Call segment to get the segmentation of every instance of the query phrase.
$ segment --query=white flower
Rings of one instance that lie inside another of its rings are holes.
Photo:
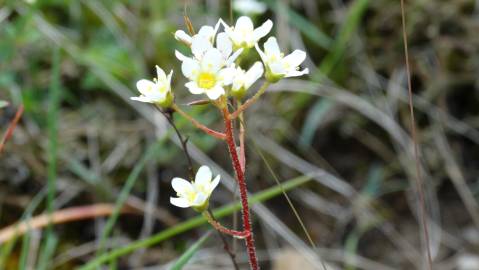
[[[264,52],[260,50],[258,45],[255,46],[265,66],[266,70],[266,77],[270,82],[275,82],[282,78],[287,77],[292,77],[301,76],[310,72],[307,68],[303,70],[299,71],[299,66],[306,58],[306,54],[304,51],[298,50],[293,51],[292,53],[286,56],[281,52],[278,44],[276,38],[271,37],[264,43]]]
[[[232,46],[230,41],[226,37],[224,33],[220,33],[217,38],[216,49],[204,38],[193,39],[192,46],[193,58],[187,57],[176,51],[177,58],[182,61],[182,71],[185,77],[192,80],[185,85],[192,94],[206,94],[211,100],[215,100],[225,93],[224,86],[231,85],[234,73],[234,68],[230,66],[241,52],[240,50],[231,55],[232,51]]]
[[[192,207],[196,210],[200,212],[204,211],[208,206],[208,201],[213,191],[219,183],[220,179],[220,175],[218,175],[212,180],[212,172],[208,166],[201,166],[198,171],[195,177],[195,181],[192,183],[184,179],[180,178],[173,178],[172,182],[172,186],[176,193],[178,197],[170,197],[170,203],[176,206],[183,208]]]
[[[234,27],[229,27],[226,23],[222,22],[225,28],[225,31],[228,35],[232,41],[235,47],[240,48],[238,47],[250,48],[254,47],[261,38],[265,36],[271,31],[273,24],[272,20],[268,20],[259,27],[255,29],[253,23],[249,17],[245,16],[241,16],[237,21]]]
[[[173,72],[172,70],[167,77],[166,73],[158,66],[156,66],[157,78],[154,78],[153,81],[148,80],[144,79],[138,81],[136,86],[141,95],[137,97],[131,97],[131,99],[142,102],[151,103],[157,104],[161,106],[166,107],[170,106],[173,100],[173,95],[171,92],[171,80]]]
[[[257,14],[261,14],[265,12],[267,8],[265,4],[254,0],[235,0],[233,3],[233,7],[237,12],[248,15],[249,14],[253,15]]]
[[[211,26],[202,26],[197,34],[196,34],[192,37],[182,30],[177,30],[174,35],[177,40],[181,41],[186,44],[186,45],[191,46],[193,39],[193,38],[198,37],[200,36],[205,38],[211,42],[209,43],[213,43],[214,39],[220,24],[220,21],[218,21],[214,28]]]
[[[261,62],[256,62],[247,72],[239,67],[236,68],[235,73],[232,84],[232,94],[238,97],[242,97],[251,86],[253,84],[262,76],[264,71],[263,66]]]

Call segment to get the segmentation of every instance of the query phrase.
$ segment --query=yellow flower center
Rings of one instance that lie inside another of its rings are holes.
[[[186,199],[190,202],[193,202],[194,201],[196,197],[196,193],[193,191],[184,191],[182,192],[178,192],[177,195],[178,197],[182,197]]]
[[[195,186],[198,192],[205,193],[203,194],[208,194],[208,191],[207,186],[203,185],[200,185],[196,184]]]
[[[208,73],[201,73],[198,77],[198,78],[197,82],[199,87],[205,89],[209,89],[213,88],[216,84],[216,78],[214,74]]]

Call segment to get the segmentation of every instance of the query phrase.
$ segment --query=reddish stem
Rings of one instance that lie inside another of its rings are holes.
[[[208,211],[204,211],[203,214],[210,224],[217,230],[225,234],[227,234],[237,238],[242,239],[246,238],[251,233],[248,231],[238,231],[230,229],[225,227],[220,223],[214,219]]]
[[[249,258],[250,267],[254,270],[258,270],[259,268],[254,242],[249,208],[248,201],[247,188],[244,173],[241,167],[241,164],[239,160],[237,150],[235,144],[233,133],[232,121],[230,119],[230,114],[226,106],[222,109],[225,124],[225,128],[226,140],[238,183],[239,186],[242,210],[243,228],[245,232],[249,232],[245,239]]]
[[[2,152],[5,145],[7,141],[12,135],[14,130],[22,115],[24,110],[24,106],[22,105],[21,104],[17,111],[14,118],[11,122],[5,134],[1,140],[0,143],[0,153]]]
[[[188,120],[196,127],[200,129],[205,132],[205,133],[218,139],[223,140],[225,139],[225,134],[222,133],[211,129],[202,124],[196,120],[191,116],[182,110],[177,106],[174,103],[172,106],[172,109],[179,113]]]

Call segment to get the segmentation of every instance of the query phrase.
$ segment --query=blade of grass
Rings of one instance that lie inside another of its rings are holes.
[[[333,47],[333,41],[328,35],[321,31],[318,27],[313,24],[307,19],[284,4],[280,1],[267,0],[265,2],[270,8],[274,9],[277,13],[281,13],[289,18],[289,22],[296,28],[300,30],[304,35],[320,47],[325,49],[329,49]]]
[[[109,218],[104,228],[99,241],[99,247],[97,255],[101,254],[104,250],[104,246],[106,240],[110,234],[118,218],[120,211],[123,207],[135,183],[146,164],[154,155],[159,149],[160,143],[156,142],[150,146],[141,159],[135,166],[130,174],[127,179],[115,204],[114,210],[112,214]]]
[[[419,155],[419,148],[417,136],[416,131],[416,124],[414,112],[413,99],[411,80],[411,73],[409,63],[408,45],[406,29],[405,15],[404,0],[401,0],[401,8],[402,28],[403,40],[405,59],[407,79],[409,98],[410,121],[411,131],[411,135],[413,142],[416,173],[416,188],[418,193],[419,203],[419,212],[424,238],[424,244],[426,248],[427,266],[429,270],[432,270],[432,260],[428,227],[428,221],[426,215],[426,207],[425,198],[423,187],[423,182],[421,171]]]
[[[344,55],[348,44],[352,37],[353,33],[355,33],[357,29],[369,3],[369,0],[355,0],[349,8],[348,14],[346,18],[339,31],[338,35],[333,44],[334,45],[330,48],[334,49],[323,59],[319,68],[317,72],[312,75],[313,80],[321,80],[323,75],[327,76],[333,71],[335,67]]]
[[[301,148],[306,149],[310,146],[315,134],[317,129],[322,122],[323,119],[327,114],[335,103],[330,100],[325,98],[322,98],[312,106],[306,116],[298,143]]]
[[[198,240],[180,256],[180,257],[174,264],[170,269],[171,270],[181,270],[189,261],[198,250],[208,239],[211,235],[212,231],[209,231]]]
[[[25,270],[29,253],[30,247],[31,233],[29,229],[27,233],[23,236],[22,243],[21,253],[19,263],[19,269],[21,270]]]
[[[346,52],[347,46],[360,24],[360,21],[364,14],[369,4],[369,0],[356,0],[350,5],[346,18],[341,26],[336,38],[331,46],[331,50],[322,61],[315,73],[311,75],[312,81],[321,82],[326,76],[330,76],[340,62]],[[295,103],[300,107],[302,107],[311,99],[306,95],[300,95],[294,99],[296,99]],[[328,100],[323,103],[331,103],[327,105],[322,104],[322,106],[327,108],[325,113],[333,108],[335,104],[333,101]],[[316,101],[312,108],[319,106],[321,101]]]
[[[53,254],[56,244],[56,239],[51,221],[51,216],[55,209],[56,180],[57,178],[57,159],[58,137],[58,128],[59,106],[61,99],[61,94],[60,90],[61,86],[61,73],[60,69],[61,61],[61,53],[60,48],[55,47],[52,58],[52,73],[49,97],[49,101],[47,121],[48,125],[48,146],[47,191],[47,212],[50,218],[50,221],[47,230],[46,235],[40,256],[45,264],[39,265],[38,270],[42,270],[48,268],[48,262]]]
[[[43,250],[41,254],[40,255],[37,266],[36,270],[41,270],[52,269],[48,267],[51,267],[50,263],[52,262],[51,258],[53,257],[54,253],[55,250],[58,244],[59,239],[58,238],[55,234],[51,234],[46,240],[44,245],[42,249]]]
[[[104,263],[132,252],[138,249],[148,247],[159,243],[179,234],[187,231],[207,223],[206,219],[200,215],[195,217],[174,226],[148,238],[131,243],[123,247],[115,249],[100,256],[98,256],[87,264],[79,268],[79,270],[87,270],[94,269]],[[268,200],[281,194],[281,188],[277,186],[274,186],[258,193],[250,197],[250,205]],[[213,211],[215,217],[220,218],[231,214],[241,209],[240,202],[235,202],[237,203],[227,205]],[[284,183],[283,187],[285,191],[289,190],[306,183],[310,181],[312,177],[306,176],[302,176],[290,180]]]
[[[27,220],[27,223],[30,218],[31,218],[32,214],[44,198],[46,195],[46,189],[43,189],[33,198],[23,214],[22,220]],[[2,245],[2,249],[0,251],[0,269],[4,269],[6,263],[11,253],[16,242],[17,238],[14,238],[4,245]],[[17,230],[21,229],[17,227]]]

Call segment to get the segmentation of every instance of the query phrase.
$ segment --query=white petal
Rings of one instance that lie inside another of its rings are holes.
[[[217,175],[213,180],[211,183],[210,188],[210,193],[212,193],[212,191],[216,188],[220,181],[220,177],[221,179],[220,175]]]
[[[206,52],[201,62],[201,70],[213,73],[216,73],[225,63],[223,57],[221,53],[218,49],[214,48],[212,48]]]
[[[290,54],[285,57],[284,57],[283,61],[286,62],[289,67],[294,68],[298,67],[306,58],[306,53],[303,51],[299,50],[295,50]]]
[[[221,26],[222,24],[225,29],[226,32],[226,29],[230,29],[231,31],[231,27],[225,22],[220,18],[218,21],[217,25],[215,26],[219,28],[220,23],[221,24]]]
[[[181,178],[175,177],[174,179],[173,177],[171,184],[176,193],[194,192],[194,190],[193,186],[190,182],[186,180]]]
[[[144,96],[140,96],[138,97],[132,97],[129,99],[133,100],[147,103],[153,103],[155,102],[151,99]]]
[[[187,208],[191,206],[190,202],[186,199],[184,198],[180,198],[170,197],[170,203],[178,207],[185,208]]]
[[[262,76],[264,71],[263,64],[260,62],[255,62],[255,64],[246,72],[246,76],[245,87],[247,90],[253,84]]]
[[[265,42],[264,46],[265,54],[269,57],[274,56],[278,58],[280,58],[281,53],[280,50],[279,46],[275,37],[271,37]]]
[[[216,35],[217,32],[221,24],[224,23],[222,19],[220,18],[216,24],[214,28],[214,31],[213,36]]]
[[[287,73],[285,77],[296,77],[301,76],[307,74],[309,74],[309,69],[307,68],[301,71],[295,70],[294,70]]]
[[[260,49],[258,44],[255,44],[255,48],[260,56],[260,57],[265,64],[266,64],[267,60],[267,58],[264,52]]]
[[[220,70],[218,74],[219,78],[218,80],[220,81],[221,85],[230,85],[233,81],[234,77],[236,73],[236,69],[233,67],[228,67],[230,68],[225,68],[221,70]]]
[[[150,80],[142,79],[137,82],[136,86],[139,92],[144,95],[147,96],[151,95],[156,88],[156,84]]]
[[[192,203],[193,206],[200,206],[204,205],[209,196],[209,194],[204,194],[200,192],[201,193],[197,193],[193,202]]]
[[[195,35],[192,40],[191,50],[196,59],[200,60],[208,50],[212,48],[213,46],[207,37],[200,35]]]
[[[209,99],[214,100],[218,99],[220,96],[225,94],[225,90],[221,86],[217,85],[216,86],[212,88],[205,91]]]
[[[222,20],[222,25],[223,23],[225,34],[226,32],[228,36],[235,42],[236,40],[236,35],[234,31],[234,28],[228,25],[224,22]]]
[[[204,89],[198,87],[197,83],[195,82],[189,82],[185,84],[185,85],[192,94],[203,94],[205,92]]]
[[[185,58],[183,62],[181,67],[183,75],[191,80],[195,80],[197,75],[199,74],[200,66],[197,60],[189,58]]]
[[[254,26],[252,21],[249,17],[245,16],[241,16],[237,21],[234,30],[236,32],[243,32],[243,31],[247,32],[251,32],[254,30]]]
[[[232,85],[232,89],[233,91],[237,91],[241,89],[244,86],[245,82],[245,75],[246,77],[245,71],[239,67],[235,69]]]
[[[169,90],[171,90],[171,83],[173,72],[173,70],[171,70],[167,77],[168,89]]]
[[[175,55],[177,58],[179,60],[183,62],[187,57],[180,52],[176,50],[175,51]]]
[[[190,36],[187,34],[182,30],[179,30],[175,32],[175,39],[176,39],[183,42],[187,44],[191,44],[192,40],[191,36]]]
[[[267,8],[265,4],[263,3],[252,0],[235,0],[234,3],[233,7],[237,12],[245,14],[260,14],[265,12]]]
[[[230,39],[226,33],[225,32],[221,32],[223,33],[218,34],[216,44],[216,46],[220,51],[225,59],[227,59],[232,52],[232,43]]]
[[[198,34],[199,35],[206,37],[207,39],[211,41],[211,40],[214,36],[216,32],[216,31],[213,27],[209,26],[202,26],[199,31]]]
[[[161,82],[165,83],[167,80],[165,72],[157,65],[156,64],[157,77],[158,81]]]
[[[226,64],[227,66],[232,64],[240,55],[243,51],[243,48],[241,48],[239,49],[233,53],[234,54],[230,56],[227,60]]]
[[[275,63],[270,63],[269,66],[268,66],[272,73],[276,75],[285,75],[288,71],[285,69],[283,64],[279,62],[273,62]]]
[[[253,40],[256,42],[268,34],[271,30],[273,26],[273,22],[271,20],[267,20],[265,23],[253,31]]]
[[[208,166],[202,165],[198,170],[195,177],[195,183],[198,184],[202,185],[204,184],[208,184],[210,183],[212,178],[212,174],[211,170]]]

